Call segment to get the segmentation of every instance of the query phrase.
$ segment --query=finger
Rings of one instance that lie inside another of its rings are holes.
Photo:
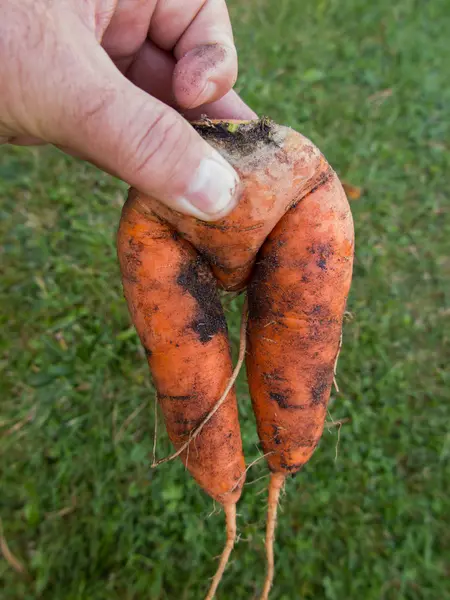
[[[172,78],[176,62],[172,55],[162,50],[154,44],[147,40],[139,51],[126,75],[135,84],[148,93],[170,106],[180,109],[176,101],[172,88]],[[198,118],[204,114],[211,118],[234,119],[250,120],[257,118],[256,114],[243,102],[235,92],[232,90],[221,99],[211,104],[204,104],[192,110],[182,111],[184,116],[190,120]]]
[[[149,32],[150,38],[160,47],[167,50],[172,49],[177,62],[173,80],[174,93],[178,103],[185,108],[192,108],[218,99],[227,93],[235,83],[237,75],[237,57],[228,12],[224,0],[192,0],[182,4],[176,0],[167,0],[158,3],[152,17]]]
[[[119,73],[103,50],[97,46],[86,49],[86,57],[78,72],[74,73],[78,85],[65,88],[65,118],[51,133],[50,141],[61,146],[66,146],[87,157],[90,161],[178,211],[206,220],[216,220],[229,213],[236,206],[239,180],[231,166],[197,134],[193,128],[175,111],[150,96],[135,86]]]
[[[151,95],[168,105],[173,107],[177,107],[177,103],[173,92],[172,85],[173,73],[176,62],[173,56],[167,52],[162,50],[150,41],[148,39],[140,49],[128,70],[126,72],[126,76],[136,85]]]
[[[173,81],[174,94],[180,106],[187,108],[193,108],[205,103],[216,101],[226,94],[235,84],[237,76],[237,60],[235,50],[221,45],[210,45],[200,47],[192,50],[182,57],[175,67]]]
[[[104,32],[101,32],[102,45],[121,72],[125,72],[131,64],[135,56],[147,37],[150,20],[156,4],[156,0],[141,0],[137,3],[136,0],[119,0],[113,14]]]

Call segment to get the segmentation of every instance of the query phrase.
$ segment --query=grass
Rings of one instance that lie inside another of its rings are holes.
[[[364,0],[255,0],[246,3],[230,2],[241,63],[239,90],[258,112],[301,130],[321,148],[344,180],[363,188],[362,197],[352,203],[357,239],[355,274],[338,373],[341,394],[335,394],[329,410],[334,419],[350,419],[340,429],[326,429],[321,445],[304,471],[289,482],[282,503],[277,542],[277,577],[272,599],[429,600],[450,599],[450,396],[449,392],[450,236],[448,175],[450,168],[450,88],[448,81],[450,12],[446,0],[368,3]],[[0,588],[4,600],[185,600],[202,598],[223,542],[223,517],[192,481],[178,460],[151,471],[154,395],[143,356],[128,317],[121,289],[113,239],[126,186],[92,168],[52,150],[0,148],[0,234],[2,241],[0,303],[0,510],[4,535],[12,552],[28,567],[32,581],[27,581],[0,558]],[[219,592],[219,599],[258,598],[264,571],[263,531],[265,516],[266,467],[262,461],[252,468],[239,510],[240,540]],[[245,380],[239,380],[240,413],[248,463],[259,454]],[[238,308],[234,300],[229,314],[234,344],[237,339]],[[158,442],[159,457],[170,451],[167,437],[161,431]]]

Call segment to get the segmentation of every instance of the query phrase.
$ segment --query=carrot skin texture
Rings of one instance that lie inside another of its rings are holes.
[[[192,217],[188,217],[170,209],[153,198],[145,196],[134,190],[132,194],[162,219],[170,224],[202,254],[209,263],[219,285],[229,291],[243,290],[250,280],[257,252],[272,229],[296,199],[304,196],[328,174],[328,164],[318,149],[306,138],[292,129],[274,124],[266,131],[260,123],[254,122],[244,126],[242,134],[228,134],[219,128],[200,127],[200,134],[214,146],[239,174],[242,184],[238,206],[231,214],[217,222],[204,222]]]
[[[146,352],[170,439],[177,450],[213,407],[225,388],[232,373],[232,365],[226,323],[214,279],[208,264],[188,242],[180,237],[170,226],[142,207],[132,193],[123,210],[117,240],[124,292],[132,319]],[[221,503],[235,503],[240,496],[245,477],[245,469],[237,410],[236,396],[233,388],[223,405],[205,426],[201,433],[180,457],[201,487],[213,498]]]
[[[289,210],[272,231],[259,252],[254,273],[248,289],[249,313],[247,367],[249,386],[260,439],[271,471],[286,475],[295,473],[309,460],[322,434],[334,373],[334,367],[339,347],[343,318],[352,275],[353,253],[353,222],[345,194],[335,173],[331,170],[326,180]]]
[[[240,173],[242,184],[240,203],[229,216],[214,223],[205,223],[173,211],[152,198],[131,189],[128,202],[161,223],[172,233],[181,237],[184,244],[190,243],[209,266],[217,285],[229,290],[248,288],[250,314],[246,365],[251,395],[261,441],[271,469],[287,474],[296,472],[310,457],[321,435],[333,376],[333,368],[338,348],[344,310],[351,279],[353,252],[353,224],[347,200],[336,175],[318,149],[305,137],[291,129],[262,121],[238,125],[238,134],[229,132],[223,124],[201,125],[200,132]],[[152,371],[155,359],[150,359]]]
[[[231,214],[215,223],[206,223],[172,210],[151,197],[132,189],[123,213],[117,242],[125,292],[132,318],[147,353],[170,438],[178,451],[202,422],[205,426],[180,456],[203,489],[224,505],[227,516],[227,540],[219,566],[207,597],[213,598],[235,540],[235,504],[241,493],[245,475],[234,388],[209,421],[205,421],[230,380],[232,370],[226,326],[216,287],[231,291],[248,289],[247,370],[249,387],[259,436],[271,473],[266,539],[267,573],[261,600],[268,599],[274,576],[273,548],[279,492],[287,475],[296,473],[311,457],[322,435],[341,337],[343,316],[351,281],[354,245],[352,216],[342,186],[320,151],[306,138],[292,129],[265,120],[235,123],[205,121],[195,125],[200,134],[234,166],[242,182],[239,204]]]

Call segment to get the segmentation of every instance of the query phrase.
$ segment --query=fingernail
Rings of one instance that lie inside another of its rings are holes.
[[[200,95],[199,101],[200,100],[199,104],[210,103],[208,102],[213,102],[216,97],[218,93],[218,86],[212,81],[208,81],[205,86]]]
[[[239,178],[234,170],[222,157],[219,153],[215,152],[209,157],[203,159],[194,174],[184,196],[181,200],[182,205],[190,204],[193,210],[191,210],[192,214],[199,218],[221,216],[229,213],[237,202],[237,194],[239,182]]]

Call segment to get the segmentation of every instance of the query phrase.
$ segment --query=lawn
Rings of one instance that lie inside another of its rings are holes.
[[[329,416],[343,426],[327,428],[317,452],[302,473],[288,482],[282,502],[276,547],[277,573],[272,600],[450,600],[450,218],[450,122],[449,45],[450,15],[448,1],[284,0],[230,1],[240,59],[239,92],[257,112],[300,130],[320,147],[343,179],[363,191],[352,203],[356,232],[356,261],[338,375],[340,393],[333,393]],[[0,510],[4,540],[30,573],[28,580],[0,558],[0,597],[4,600],[196,600],[203,597],[223,541],[223,515],[176,460],[151,471],[155,399],[143,353],[129,319],[121,289],[114,239],[126,187],[116,180],[56,150],[0,148],[0,397]],[[217,600],[257,599],[263,578],[267,468],[261,460],[250,471],[239,509],[239,540]],[[237,384],[247,463],[260,455],[244,376]],[[228,314],[235,347],[238,333],[238,300],[232,300]],[[169,440],[159,428],[158,457],[170,452]]]

